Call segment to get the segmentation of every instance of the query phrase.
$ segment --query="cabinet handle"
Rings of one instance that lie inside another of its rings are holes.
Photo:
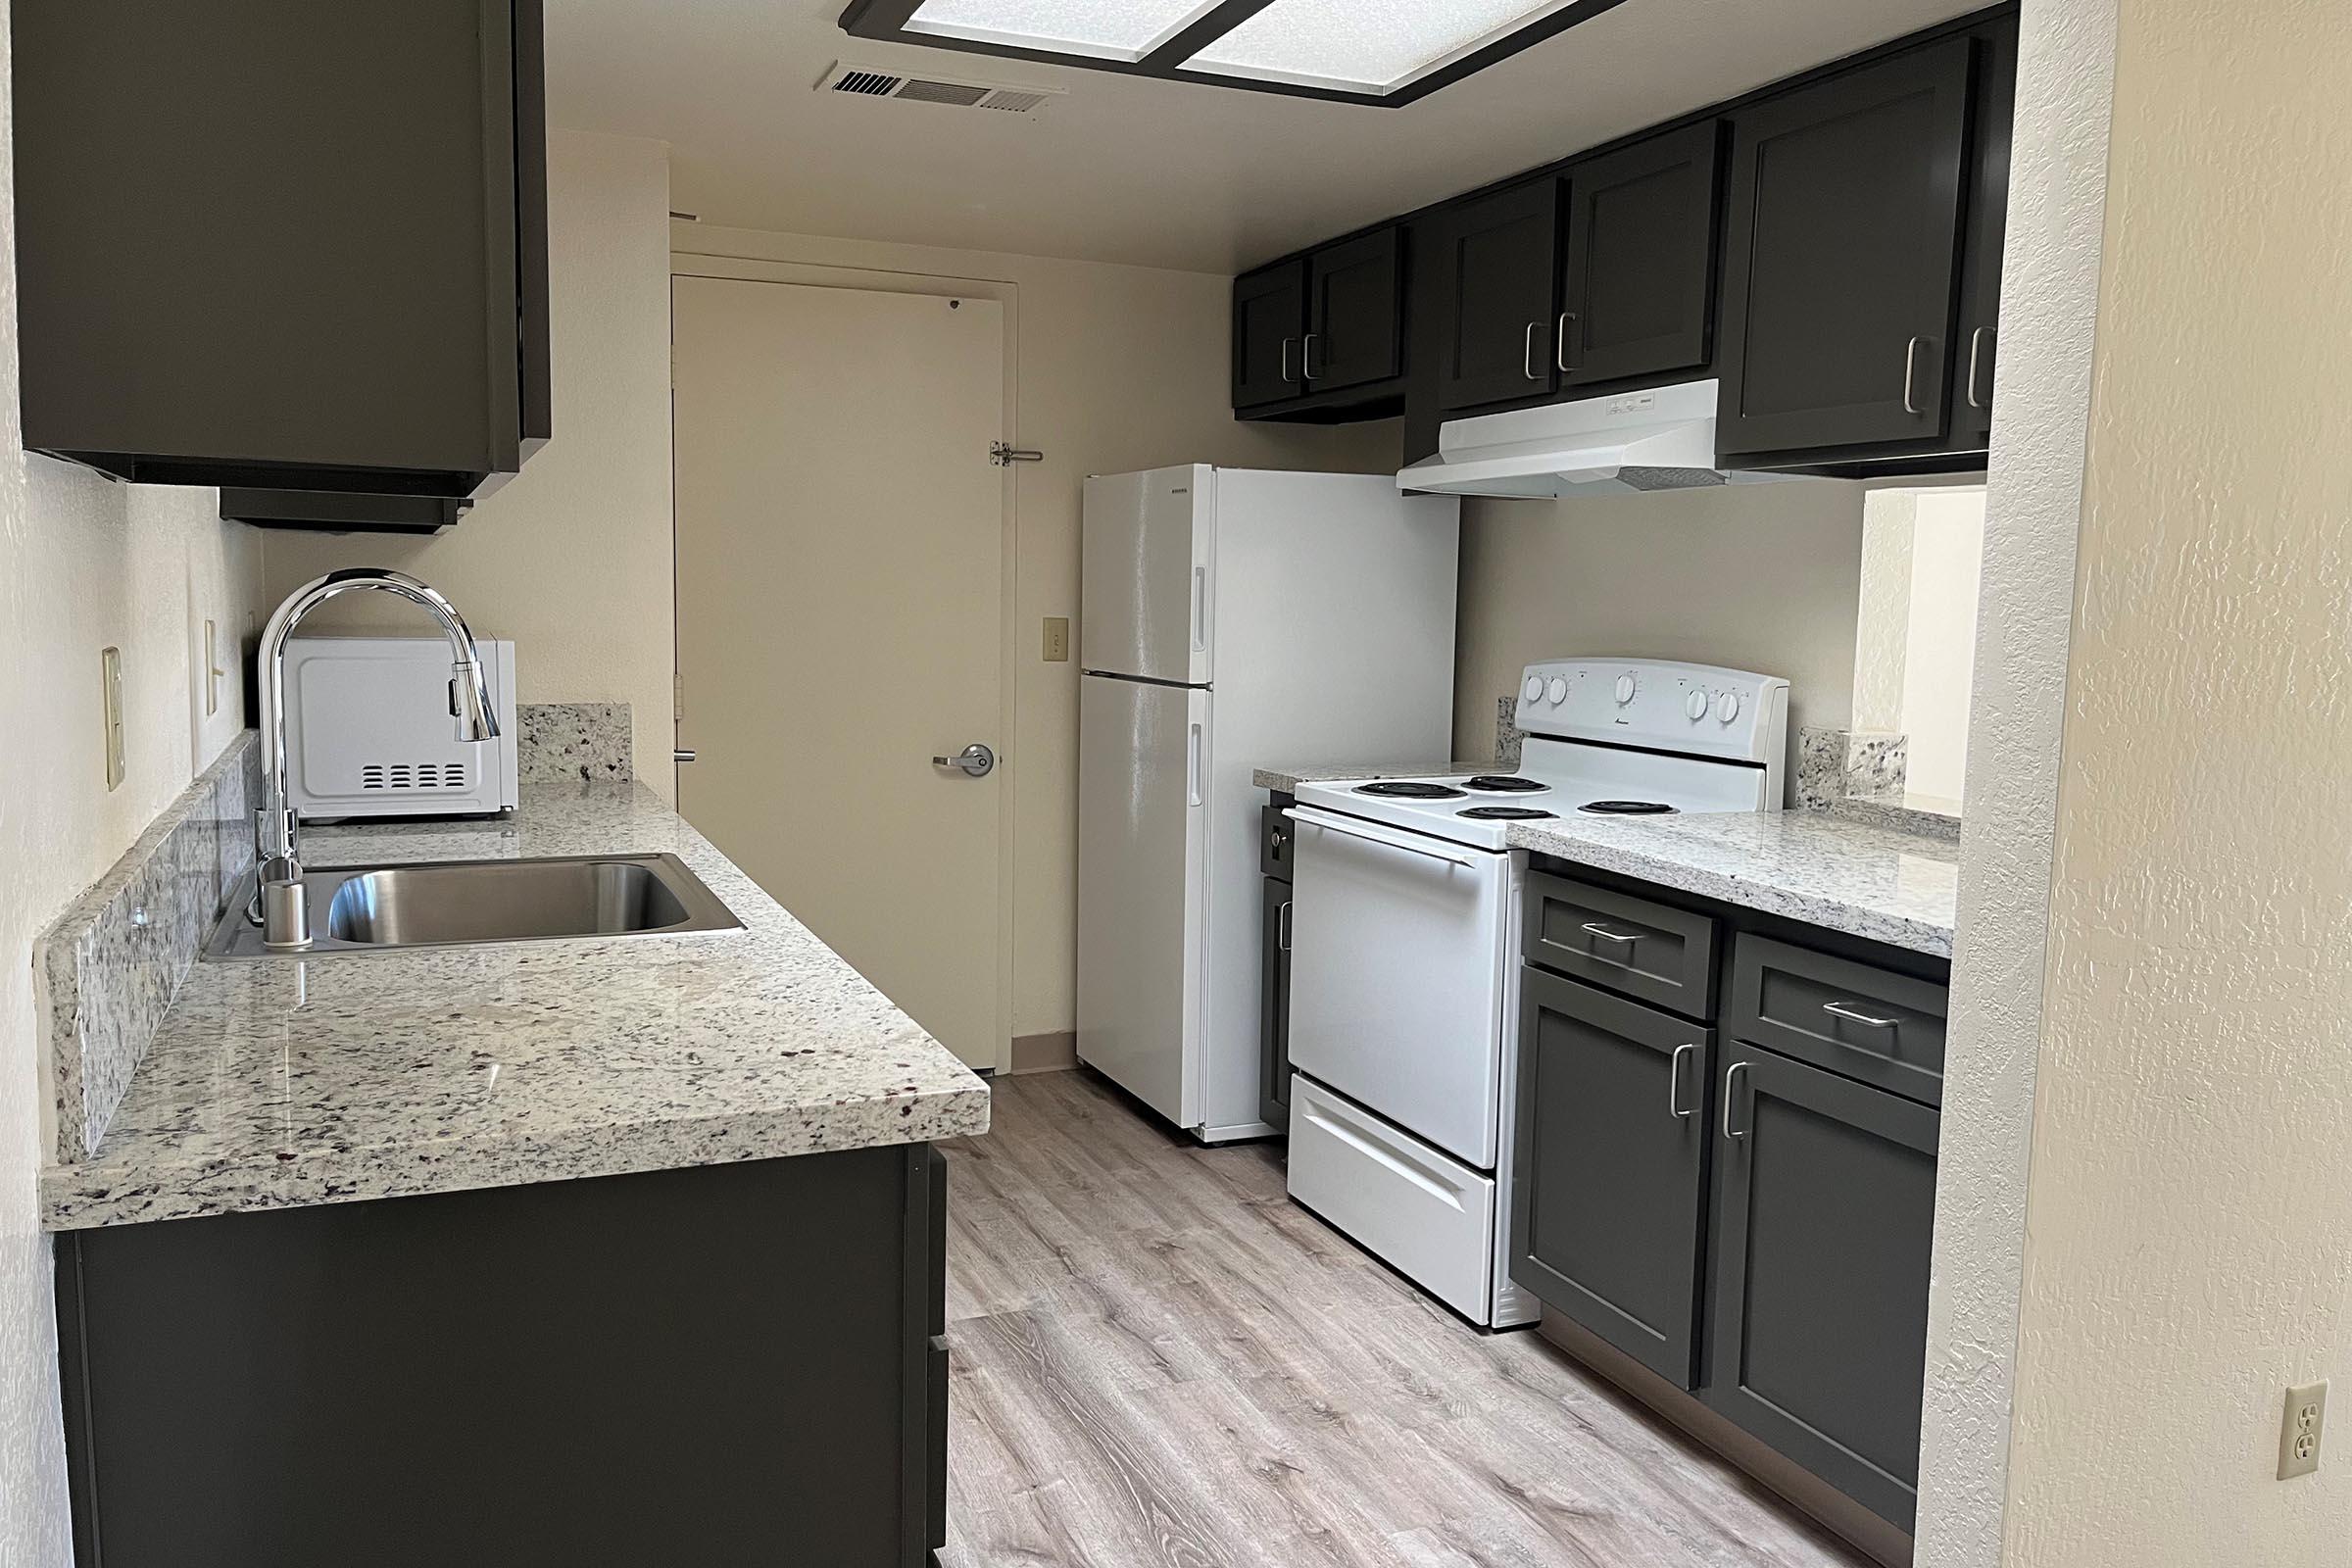
[[[1745,1129],[1735,1129],[1733,1115],[1738,1101],[1737,1088],[1742,1075],[1748,1071],[1749,1063],[1740,1062],[1728,1068],[1725,1079],[1725,1095],[1723,1118],[1723,1132],[1727,1139],[1735,1140],[1746,1137],[1752,1130],[1752,1113],[1749,1127]]]
[[[1317,333],[1308,333],[1303,340],[1300,358],[1301,372],[1305,381],[1311,383],[1319,374],[1315,368],[1314,355],[1315,347],[1323,334]]]
[[[1972,332],[1967,381],[1967,403],[1973,409],[1983,410],[1988,406],[1987,401],[1979,395],[1981,362],[1984,348],[1990,329],[1980,326]]]
[[[1293,351],[1299,341],[1296,338],[1286,337],[1282,345],[1281,379],[1285,385],[1298,384],[1299,378],[1292,372],[1292,363]]]
[[[1823,1010],[1836,1017],[1873,1028],[1893,1029],[1899,1027],[1901,1019],[1883,1017],[1860,1011],[1851,1004],[1841,1001],[1833,1001],[1823,1004]]]
[[[1693,1115],[1695,1107],[1686,1105],[1681,1102],[1685,1077],[1683,1066],[1686,1054],[1697,1052],[1702,1048],[1696,1043],[1686,1043],[1676,1048],[1672,1054],[1670,1065],[1670,1110],[1676,1118],[1687,1119]]]
[[[1570,326],[1580,320],[1578,314],[1571,312],[1561,314],[1558,321],[1555,360],[1559,370],[1564,373],[1573,373],[1576,368],[1569,363],[1568,352]]]
[[[1287,953],[1293,949],[1293,903],[1286,900],[1278,908],[1277,946],[1279,951]]]
[[[1529,322],[1525,333],[1523,347],[1523,370],[1525,378],[1532,382],[1542,380],[1542,373],[1537,369],[1536,353],[1537,340],[1543,324],[1539,322]]]
[[[1642,939],[1640,934],[1628,934],[1617,932],[1597,923],[1587,922],[1582,925],[1581,929],[1594,938],[1612,943],[1631,946]]]
[[[1904,376],[1902,405],[1905,413],[1914,416],[1920,416],[1924,411],[1918,404],[1915,392],[1916,370],[1920,348],[1925,340],[1917,335],[1908,339]]]

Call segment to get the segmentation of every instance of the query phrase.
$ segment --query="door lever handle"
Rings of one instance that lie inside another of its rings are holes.
[[[955,768],[974,778],[986,776],[997,767],[998,758],[991,748],[984,744],[975,742],[954,756],[936,756],[931,759],[933,766],[944,769]]]

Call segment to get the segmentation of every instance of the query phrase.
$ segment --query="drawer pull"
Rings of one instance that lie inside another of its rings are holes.
[[[1617,944],[1630,946],[1642,940],[1641,934],[1620,933],[1598,923],[1587,922],[1582,924],[1582,930],[1597,939]]]
[[[1838,1018],[1873,1028],[1893,1029],[1900,1027],[1901,1019],[1883,1017],[1860,1011],[1851,1004],[1840,1001],[1834,1001],[1823,1004],[1823,1010]]]
[[[1724,1094],[1723,1130],[1726,1139],[1733,1140],[1743,1138],[1752,1130],[1752,1107],[1749,1128],[1738,1129],[1734,1127],[1734,1112],[1738,1102],[1737,1089],[1742,1075],[1748,1071],[1749,1063],[1739,1062],[1730,1067],[1726,1073]]]
[[[1675,1117],[1687,1119],[1693,1115],[1696,1107],[1683,1104],[1683,1087],[1685,1080],[1683,1065],[1686,1054],[1697,1052],[1702,1048],[1696,1043],[1687,1043],[1677,1047],[1673,1052],[1670,1064],[1670,1110]]]

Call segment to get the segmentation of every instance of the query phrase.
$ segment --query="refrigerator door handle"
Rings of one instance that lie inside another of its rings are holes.
[[[1202,781],[1202,755],[1203,725],[1196,721],[1188,726],[1188,802],[1191,807],[1198,808],[1203,804]]]
[[[1207,570],[1206,565],[1196,565],[1193,574],[1192,618],[1192,647],[1195,652],[1206,651]]]

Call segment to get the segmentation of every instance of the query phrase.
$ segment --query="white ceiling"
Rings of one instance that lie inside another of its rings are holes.
[[[1963,0],[1634,0],[1403,110],[1338,104],[850,38],[835,24],[847,0],[553,0],[548,17],[551,120],[561,126],[659,137],[672,143],[673,205],[724,225],[1009,251],[1229,272],[1741,92],[1981,6]],[[837,61],[1068,91],[1037,118],[812,92],[825,69]]]

